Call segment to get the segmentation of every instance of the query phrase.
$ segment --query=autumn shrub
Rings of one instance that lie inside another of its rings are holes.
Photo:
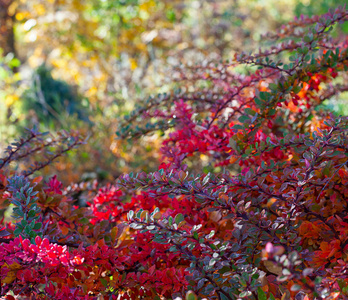
[[[215,59],[230,58],[232,52],[254,48],[260,42],[260,34],[278,27],[300,13],[319,14],[331,7],[346,2],[342,0],[323,0],[309,1],[298,0],[284,1],[197,1],[146,0],[102,1],[62,1],[54,2],[38,0],[7,1],[9,21],[2,28],[8,33],[16,31],[13,45],[7,45],[6,40],[0,38],[0,48],[13,49],[11,55],[21,59],[21,67],[17,59],[13,64],[18,73],[10,76],[11,81],[4,96],[6,100],[0,104],[0,126],[2,143],[11,139],[24,124],[40,122],[41,126],[50,125],[50,130],[71,128],[78,129],[81,134],[89,137],[89,143],[44,169],[40,175],[56,173],[64,185],[94,179],[109,181],[125,172],[145,170],[147,173],[156,169],[157,139],[138,140],[132,144],[118,143],[114,140],[116,117],[128,113],[136,102],[150,92],[167,91],[171,86],[171,66],[181,62],[198,62],[206,58]],[[206,166],[197,165],[197,170],[209,170]],[[337,26],[334,31],[341,33],[343,28]],[[49,68],[50,72],[41,67],[43,63]],[[87,114],[93,125],[86,123]],[[7,130],[9,123],[12,130]],[[65,113],[67,105],[69,114]],[[78,120],[76,113],[83,121]]]
[[[346,299],[348,295],[347,259],[348,239],[347,204],[348,118],[337,116],[321,108],[323,101],[347,91],[348,40],[344,37],[335,40],[331,35],[334,25],[347,21],[348,11],[341,7],[324,15],[297,19],[267,37],[273,45],[254,54],[240,53],[231,61],[177,69],[177,76],[181,91],[150,98],[121,124],[118,137],[134,138],[159,130],[166,132],[162,144],[160,165],[154,173],[123,174],[116,182],[97,189],[97,185],[64,187],[54,176],[47,180],[8,169],[8,162],[14,160],[24,141],[10,147],[0,165],[2,173],[1,199],[13,205],[13,222],[2,221],[0,256],[1,278],[1,293],[4,298],[41,299],[285,299]],[[84,192],[89,196],[88,207],[79,207],[74,200],[75,192]],[[219,173],[196,173],[201,159],[215,171],[221,169]]]

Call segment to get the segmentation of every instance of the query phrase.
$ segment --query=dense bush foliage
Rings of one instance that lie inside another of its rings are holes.
[[[333,39],[331,33],[334,26],[347,20],[348,10],[340,7],[322,16],[303,17],[290,23],[268,38],[275,45],[252,54],[240,53],[232,61],[177,69],[176,75],[183,88],[179,91],[151,98],[126,119],[118,132],[119,137],[138,137],[156,130],[169,131],[162,144],[160,165],[155,173],[123,174],[117,182],[98,189],[96,183],[65,187],[53,176],[47,183],[40,177],[33,177],[34,172],[83,141],[75,134],[46,138],[35,131],[10,146],[0,162],[1,178],[0,192],[2,207],[12,204],[14,222],[2,221],[0,253],[1,281],[1,295],[8,299],[21,298],[49,299],[184,299],[345,299],[348,295],[347,259],[348,237],[347,206],[348,118],[335,116],[320,109],[322,102],[347,90],[348,39]],[[196,175],[196,156],[202,156],[213,166],[220,166],[222,173]],[[17,169],[18,160],[30,161],[32,155],[48,150],[43,160],[29,168]],[[84,193],[90,200],[87,207],[76,206],[76,193]]]
[[[82,106],[77,91],[75,91],[65,82],[54,79],[51,74],[51,70],[44,65],[41,65],[35,72],[32,79],[32,86],[23,93],[22,108],[23,111],[27,116],[31,114],[37,117],[37,123],[46,124],[47,126],[51,124],[56,124],[63,121],[62,120],[66,114],[71,115],[85,121],[88,121],[87,109]]]

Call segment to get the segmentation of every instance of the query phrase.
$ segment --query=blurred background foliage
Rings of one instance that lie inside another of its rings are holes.
[[[23,132],[23,128],[37,125],[50,131],[76,129],[84,136],[89,138],[88,143],[46,169],[43,174],[52,174],[52,167],[64,183],[94,179],[111,180],[123,172],[142,170],[149,171],[155,168],[160,142],[156,136],[148,137],[126,143],[114,139],[118,117],[126,116],[140,100],[151,94],[166,92],[173,88],[173,67],[180,65],[190,65],[206,61],[231,59],[236,52],[257,49],[263,42],[262,35],[303,14],[309,15],[326,13],[329,8],[345,4],[346,0],[214,0],[206,1],[144,0],[0,0],[0,81],[0,149],[4,148],[7,142]],[[340,101],[326,104],[336,111],[347,113]],[[348,27],[346,23],[336,30],[348,33]]]

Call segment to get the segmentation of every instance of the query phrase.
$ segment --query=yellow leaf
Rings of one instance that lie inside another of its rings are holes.
[[[4,267],[9,269],[8,273],[7,273],[5,278],[2,280],[2,284],[3,283],[9,284],[12,283],[16,278],[17,269],[18,271],[21,267],[22,266],[15,262],[10,265],[9,266],[6,262],[2,267],[3,269]]]
[[[145,210],[141,213],[140,217],[141,219],[145,219],[149,212],[146,210]]]
[[[42,4],[37,4],[33,6],[33,7],[35,11],[38,15],[44,15],[46,12],[45,6]]]
[[[19,98],[19,96],[15,94],[11,94],[13,95],[7,95],[5,101],[7,106],[10,106],[14,104]]]
[[[16,18],[18,21],[22,21],[26,16],[27,15],[23,12],[19,12],[16,14]]]
[[[111,238],[113,242],[117,239],[116,238],[118,231],[118,227],[116,226],[112,228],[111,233]]]
[[[8,8],[8,14],[9,16],[13,16],[16,12],[16,10],[18,6],[18,5],[17,1],[13,1],[9,7]]]
[[[147,1],[145,1],[141,4],[139,5],[139,9],[147,12],[153,7],[157,6],[156,5],[155,1],[151,0]]]
[[[291,297],[290,293],[287,289],[282,296],[281,299],[282,300],[290,300],[291,298]]]
[[[153,219],[156,220],[160,219],[162,215],[160,212],[157,212],[157,213],[153,215]]]
[[[135,59],[134,58],[130,58],[129,60],[130,64],[130,67],[132,71],[136,69],[137,67],[137,63]]]

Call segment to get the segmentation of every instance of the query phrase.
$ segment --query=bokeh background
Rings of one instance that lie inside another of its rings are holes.
[[[135,141],[117,140],[115,134],[119,119],[128,115],[135,106],[151,95],[167,92],[176,87],[174,69],[180,65],[187,66],[212,61],[231,60],[236,52],[257,50],[261,46],[267,46],[263,35],[278,28],[283,24],[303,14],[309,15],[326,13],[330,8],[345,4],[345,0],[208,0],[204,1],[146,0],[0,0],[0,148],[2,152],[8,143],[23,134],[26,128],[36,126],[54,133],[60,130],[78,130],[82,136],[88,137],[87,143],[43,170],[42,175],[57,174],[59,179],[65,183],[86,181],[96,179],[100,181],[114,179],[124,172],[143,170],[151,172],[158,164],[158,150],[162,131]],[[348,114],[345,95],[326,103],[329,108],[343,114]],[[348,34],[347,21],[338,29]]]

